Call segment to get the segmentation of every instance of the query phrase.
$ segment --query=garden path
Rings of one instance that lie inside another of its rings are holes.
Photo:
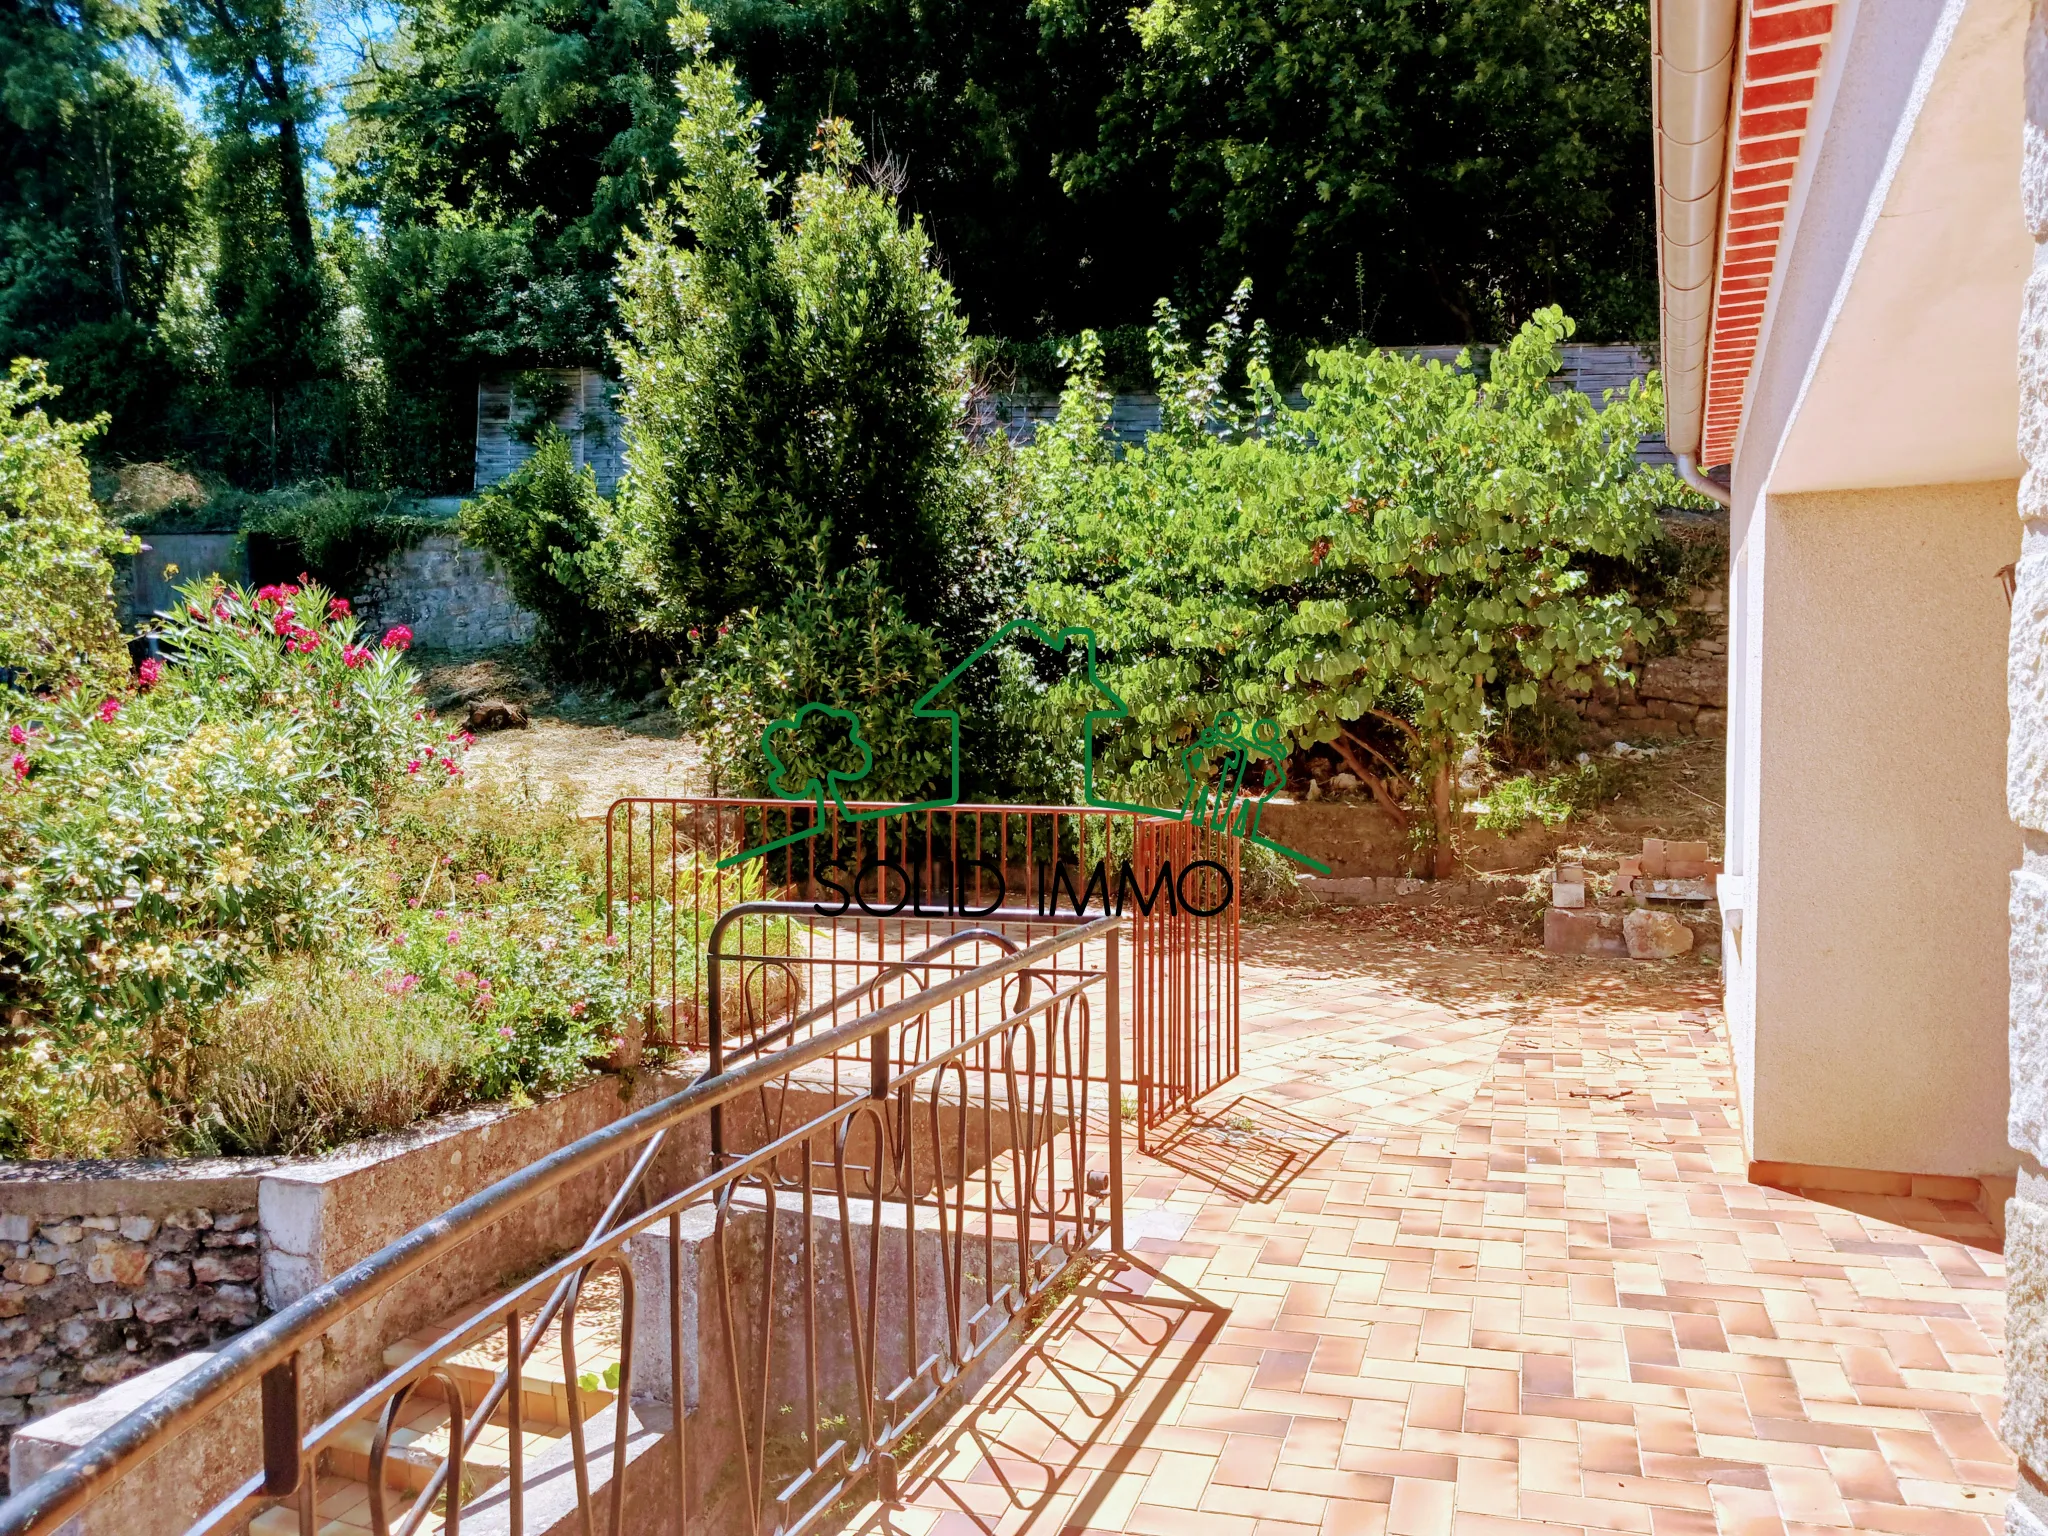
[[[1929,1200],[1802,1196],[1746,1183],[1716,973],[1696,965],[1613,965],[1460,941],[1430,914],[1350,914],[1249,927],[1245,938],[1245,1073],[1131,1167],[1132,1269],[1099,1268],[947,1434],[948,1447],[891,1523],[915,1536],[1129,1531],[1168,1536],[1477,1536],[1595,1530],[1686,1536],[1851,1527],[1911,1535],[1996,1530],[2014,1472],[1997,1438],[2003,1272],[1992,1230],[1973,1207]]]

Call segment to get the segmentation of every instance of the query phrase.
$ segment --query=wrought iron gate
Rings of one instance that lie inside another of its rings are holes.
[[[812,923],[790,909],[742,914],[721,932],[717,984],[724,1046],[772,1030],[783,1038],[831,1027],[843,1018],[813,1014],[813,1000],[844,995],[863,976],[874,980],[864,997],[889,1002],[916,984],[901,962],[961,926],[994,926],[1027,943],[1051,933],[1050,912],[1123,910],[1132,920],[1128,1030],[1138,1139],[1237,1073],[1239,1058],[1239,865],[1236,839],[1200,825],[1098,808],[980,805],[873,817],[889,807],[862,803],[819,815],[809,803],[754,798],[634,798],[617,800],[607,816],[607,929],[626,950],[626,970],[647,1039],[678,1046],[710,1046],[712,970],[707,954],[721,915],[747,902],[774,901],[840,909],[840,921]],[[1077,974],[1101,963],[1102,956],[1074,951],[1061,962]],[[721,870],[719,863],[744,849],[779,844],[757,858]]]

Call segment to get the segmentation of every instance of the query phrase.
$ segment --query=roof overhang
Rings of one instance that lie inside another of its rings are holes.
[[[1870,0],[1744,0],[1734,20],[1724,159],[1709,232],[1715,255],[1705,332],[1690,349],[1672,341],[1698,288],[1672,238],[1671,197],[1659,196],[1668,412],[1673,450],[1694,442],[1702,464],[1735,464],[1741,480],[1780,491],[1956,481],[2017,475],[2017,325],[2032,243],[2020,217],[2021,63],[2027,0],[1949,0],[1939,7]],[[1695,28],[1728,0],[1657,0],[1659,193],[1666,191],[1677,139],[1701,137],[1700,112],[1669,122],[1666,47],[1680,14]]]

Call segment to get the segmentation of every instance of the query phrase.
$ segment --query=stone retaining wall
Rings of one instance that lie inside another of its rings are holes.
[[[535,633],[536,617],[515,600],[492,555],[466,545],[452,533],[431,535],[378,567],[352,597],[367,633],[378,634],[394,624],[411,628],[416,646],[458,651],[472,651],[528,642]]]
[[[0,1214],[0,1400],[0,1469],[5,1467],[8,1442],[19,1425],[95,1396],[101,1390],[251,1324],[262,1314],[258,1221],[252,1183],[249,1204],[232,1209],[176,1208],[157,1214],[100,1214],[101,1201],[80,1199],[72,1211]]]

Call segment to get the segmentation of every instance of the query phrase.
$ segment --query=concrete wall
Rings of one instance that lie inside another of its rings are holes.
[[[1975,1177],[2012,1168],[1999,1124],[2005,1100],[2005,884],[2021,850],[1999,799],[2007,727],[2004,680],[2006,601],[1994,573],[2018,553],[2013,482],[1770,496],[1750,522],[1738,564],[1736,709],[1741,718],[1731,740],[1730,869],[1748,881],[1743,931],[1723,943],[1750,1159],[1827,1167]]]

